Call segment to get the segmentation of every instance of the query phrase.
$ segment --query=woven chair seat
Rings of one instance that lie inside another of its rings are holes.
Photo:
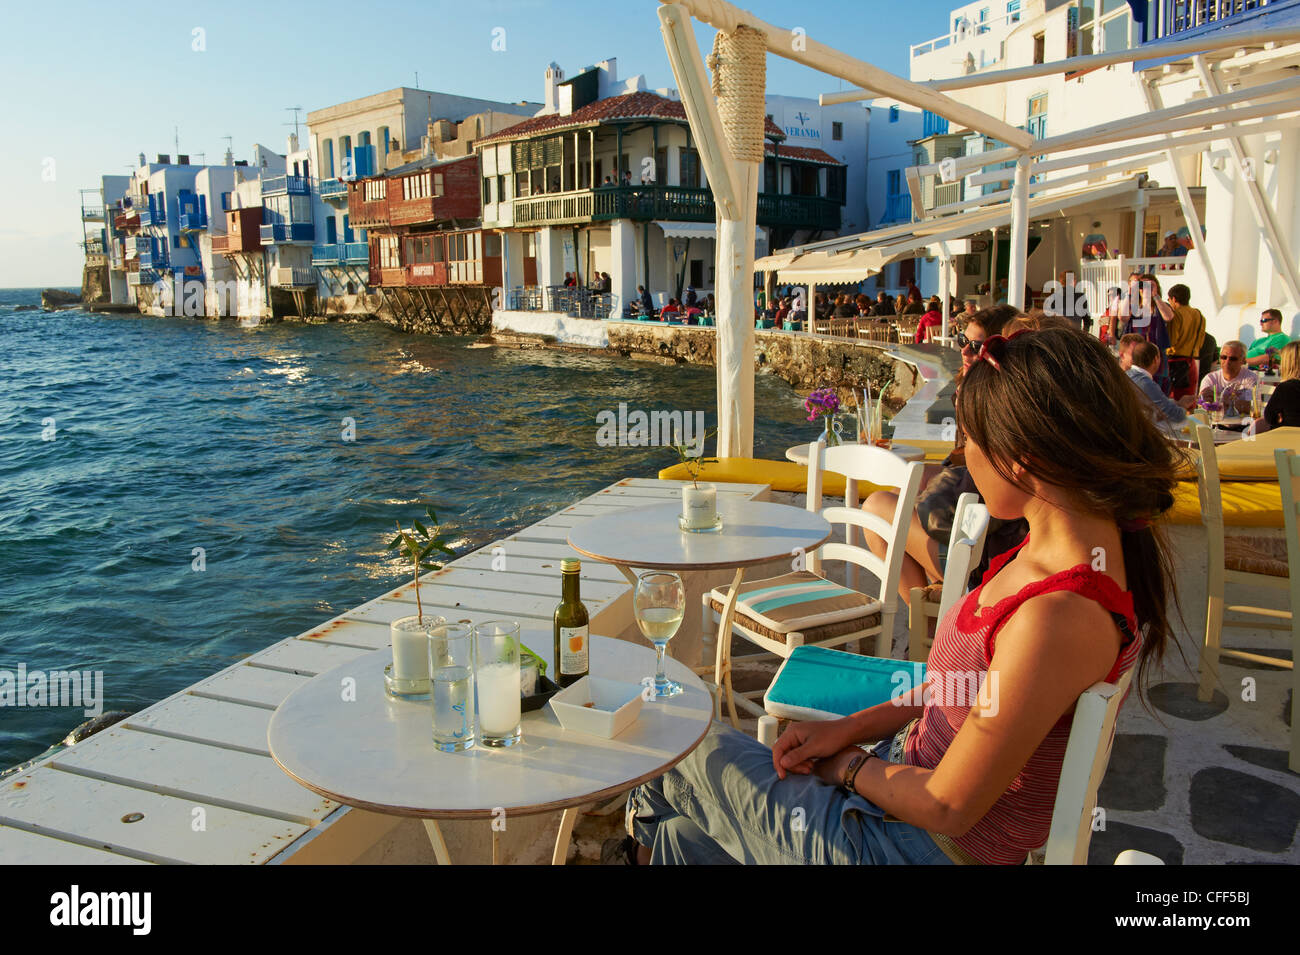
[[[1284,578],[1290,577],[1286,541],[1278,538],[1243,535],[1225,536],[1225,565],[1228,570]]]

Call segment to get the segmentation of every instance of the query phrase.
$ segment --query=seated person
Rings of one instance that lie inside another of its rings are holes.
[[[1204,376],[1199,387],[1200,398],[1204,401],[1219,401],[1223,403],[1225,413],[1249,413],[1252,396],[1259,383],[1258,375],[1245,367],[1246,348],[1242,342],[1234,340],[1224,343],[1220,350],[1220,368]]]
[[[1151,521],[1172,507],[1179,466],[1174,448],[1156,429],[1106,348],[1077,329],[1049,328],[1000,341],[968,370],[958,411],[972,471],[993,516],[1027,519],[1031,530],[1021,547],[1006,556],[941,620],[923,685],[841,719],[793,723],[770,750],[748,735],[715,725],[701,745],[665,775],[632,791],[626,808],[630,839],[609,848],[630,863],[1019,864],[1047,839],[1076,701],[1091,685],[1133,672],[1140,693],[1173,636],[1169,615],[1168,546]],[[956,675],[974,674],[970,691],[945,690]],[[1113,400],[1105,411],[1098,405],[1098,381]],[[1109,556],[1103,571],[1094,564],[1098,546]],[[789,824],[798,807],[805,826]],[[1080,373],[1060,375],[1063,362]]]
[[[1148,401],[1154,418],[1158,421],[1165,420],[1177,425],[1186,419],[1188,410],[1195,405],[1196,399],[1191,395],[1185,396],[1176,402],[1164,394],[1152,376],[1160,370],[1160,356],[1156,346],[1145,339],[1134,344],[1121,358],[1121,364],[1129,379]]]
[[[669,321],[679,317],[681,310],[677,298],[670,298],[669,302],[665,305],[660,314],[661,321]]]
[[[1269,361],[1268,350],[1280,351],[1291,340],[1282,330],[1282,316],[1280,310],[1273,308],[1265,310],[1261,315],[1260,323],[1263,335],[1252,342],[1246,354],[1246,365],[1252,368],[1267,365]]]
[[[943,319],[940,300],[936,297],[932,297],[929,301],[927,310],[922,316],[917,326],[915,340],[918,344],[928,342],[931,329],[938,330],[942,327]]]
[[[697,295],[693,287],[687,287],[686,294],[684,300],[684,304],[688,309],[697,306]]]
[[[922,300],[919,290],[914,290],[909,296],[906,304],[903,308],[901,314],[908,315],[912,314],[919,315],[923,315],[926,310],[926,306]]]
[[[891,317],[895,315],[895,305],[893,299],[883,290],[878,293],[876,304],[872,307],[872,315],[876,317]]]
[[[1300,342],[1290,342],[1284,346],[1281,352],[1280,367],[1281,382],[1270,397],[1264,411],[1264,421],[1269,429],[1281,427],[1300,427]]]

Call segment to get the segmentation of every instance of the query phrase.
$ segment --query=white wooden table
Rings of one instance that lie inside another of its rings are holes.
[[[893,443],[888,450],[897,456],[908,462],[925,460],[925,451],[917,447],[899,443]],[[806,466],[809,462],[809,442],[793,446],[786,450],[785,455],[788,460]],[[859,442],[845,442],[849,444],[856,444]]]
[[[665,662],[671,677],[682,683],[685,692],[667,701],[645,701],[636,722],[611,740],[563,729],[549,706],[522,715],[522,742],[504,751],[477,746],[460,753],[442,753],[433,745],[431,703],[392,700],[383,690],[382,673],[392,654],[385,648],[324,672],[290,694],[272,715],[266,736],[273,759],[293,780],[328,799],[383,814],[422,818],[440,864],[451,862],[437,819],[483,819],[492,821],[494,863],[498,861],[498,834],[511,817],[563,811],[552,864],[564,864],[578,807],[614,796],[665,772],[697,746],[709,728],[713,708],[706,687],[688,668],[673,659]],[[636,684],[655,672],[656,656],[651,649],[593,634],[590,649],[591,674]],[[527,629],[520,639],[550,661],[551,633]],[[355,686],[354,700],[344,689]]]
[[[736,568],[718,628],[713,671],[716,713],[721,714],[721,688],[726,687],[732,725],[739,725],[731,678],[731,623],[745,568],[783,558],[793,559],[817,548],[831,538],[832,528],[822,516],[805,509],[769,502],[718,500],[718,510],[724,526],[717,533],[690,533],[680,530],[677,519],[681,512],[680,502],[625,510],[576,525],[569,531],[569,544],[582,555],[617,566],[635,587],[636,568],[685,572]],[[708,667],[699,667],[695,672],[707,672]]]

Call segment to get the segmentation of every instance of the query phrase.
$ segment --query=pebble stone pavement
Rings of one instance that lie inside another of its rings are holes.
[[[1204,634],[1206,565],[1202,527],[1171,527],[1170,534],[1183,617],[1175,626],[1179,638],[1149,682],[1149,712],[1133,691],[1121,711],[1109,767],[1099,792],[1098,804],[1104,811],[1104,826],[1092,835],[1088,864],[1112,864],[1119,852],[1129,848],[1150,852],[1168,864],[1300,863],[1296,834],[1300,816],[1300,775],[1287,769],[1292,677],[1290,670],[1250,663],[1222,661],[1214,699],[1203,704],[1196,697],[1196,667]],[[623,835],[623,813],[618,809],[604,816],[580,816],[569,855],[569,864],[598,863],[602,840]],[[1224,645],[1292,659],[1290,632],[1225,628]],[[1285,591],[1229,585],[1228,603],[1285,608]],[[737,689],[760,688],[775,668],[770,663],[745,666],[737,661]],[[895,636],[895,657],[906,648],[905,615],[899,615]],[[802,506],[802,495],[773,495]],[[736,641],[736,653],[744,652],[744,641]],[[752,719],[741,726],[753,734]]]

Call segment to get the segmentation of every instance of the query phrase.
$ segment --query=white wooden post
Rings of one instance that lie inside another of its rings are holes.
[[[1134,216],[1134,227],[1132,247],[1134,257],[1143,257],[1145,253],[1144,248],[1145,214],[1147,199],[1144,191],[1139,191]]]
[[[1030,157],[1022,154],[1016,162],[1012,193],[1011,242],[1008,281],[1008,304],[1023,310],[1025,306],[1025,286],[1028,228],[1028,188]]]
[[[996,304],[996,293],[998,254],[998,230],[995,226],[991,231],[989,286],[990,291],[988,305]]]
[[[941,321],[941,337],[947,339],[949,332],[949,300],[951,292],[951,278],[950,271],[951,261],[946,252],[946,244],[943,244],[943,251],[939,260],[940,270]]]

